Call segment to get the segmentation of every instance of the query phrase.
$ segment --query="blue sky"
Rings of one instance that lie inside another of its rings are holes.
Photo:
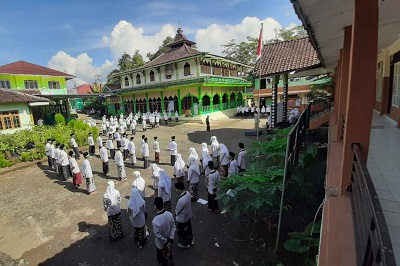
[[[221,43],[226,42],[228,38],[244,39],[246,32],[253,36],[259,29],[258,22],[254,20],[243,22],[246,17],[262,20],[272,18],[284,28],[292,24],[300,24],[293,10],[289,0],[219,0],[186,1],[178,0],[173,1],[83,0],[58,1],[54,0],[0,0],[0,32],[1,36],[0,47],[0,65],[20,60],[68,71],[85,81],[90,82],[90,75],[97,71],[103,72],[102,75],[115,65],[116,60],[123,51],[130,52],[139,49],[144,54],[157,48],[163,38],[174,33],[178,25],[182,27],[188,38],[197,41],[199,49],[203,48],[217,54]],[[79,69],[78,65],[89,64],[91,68],[89,75],[84,75],[85,68]],[[63,65],[62,61],[69,61],[68,65]],[[266,37],[264,31],[264,40],[275,36]],[[157,46],[151,45],[158,41]],[[206,39],[204,34],[211,37]],[[204,30],[202,36],[200,30]]]

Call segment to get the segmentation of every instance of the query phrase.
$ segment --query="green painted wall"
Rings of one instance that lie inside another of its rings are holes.
[[[0,74],[0,80],[8,80],[10,81],[11,89],[25,89],[25,86],[24,81],[27,80],[33,80],[37,81],[38,87],[39,91],[40,89],[43,94],[67,94],[66,81],[65,77],[40,76],[34,75],[16,75],[4,74]],[[60,89],[49,89],[48,82],[50,81],[58,81],[60,85]]]

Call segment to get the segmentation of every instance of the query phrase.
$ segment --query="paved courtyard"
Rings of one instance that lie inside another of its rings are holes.
[[[155,214],[152,185],[151,170],[142,168],[144,162],[139,160],[135,167],[126,166],[128,180],[117,182],[116,177],[116,165],[110,160],[111,176],[106,178],[102,175],[100,160],[97,155],[90,158],[98,193],[91,196],[87,196],[84,183],[80,190],[74,189],[70,182],[62,181],[54,171],[49,170],[46,164],[34,163],[22,169],[7,173],[0,174],[0,213],[0,265],[157,265],[155,254],[154,235],[149,236],[146,247],[140,251],[133,238],[133,230],[126,212],[126,208],[133,178],[132,171],[139,170],[146,181],[146,202],[149,216],[146,223],[152,234],[151,221]],[[247,250],[263,244],[262,239],[260,243],[248,242],[250,237],[239,233],[237,223],[227,216],[218,213],[209,213],[207,206],[199,203],[193,203],[193,216],[192,221],[196,245],[191,249],[183,250],[174,245],[173,253],[176,265],[232,265],[233,261],[238,262],[243,261]],[[202,142],[209,142],[211,136],[215,134],[220,142],[225,143],[229,150],[238,153],[238,142],[243,141],[247,147],[257,137],[244,137],[244,131],[254,128],[254,119],[226,119],[211,122],[211,132],[205,132],[205,124],[182,123],[165,126],[145,132],[151,149],[154,135],[159,137],[161,149],[167,149],[171,136],[175,134],[178,145],[178,151],[186,162],[190,147],[195,147],[200,156]],[[117,242],[110,241],[108,235],[107,216],[103,209],[102,200],[108,179],[116,181],[116,187],[121,193],[122,201],[121,205],[124,225],[125,237]],[[161,150],[161,166],[172,176],[173,167],[169,165],[169,152]],[[200,184],[200,197],[207,198],[203,177]],[[138,132],[135,137],[135,143],[138,150],[142,132]],[[172,205],[174,210],[178,196],[173,192]],[[150,159],[154,161],[154,155],[152,151]],[[82,165],[82,158],[78,163]],[[266,124],[263,118],[262,124]]]

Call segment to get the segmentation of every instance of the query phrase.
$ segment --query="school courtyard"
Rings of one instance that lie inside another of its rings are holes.
[[[143,161],[139,160],[135,167],[126,166],[128,181],[116,181],[116,165],[110,160],[111,176],[106,178],[101,173],[101,162],[98,156],[94,156],[89,159],[91,163],[98,193],[88,196],[83,183],[80,189],[74,189],[71,183],[64,181],[44,163],[40,164],[32,163],[21,169],[10,172],[4,171],[0,172],[0,210],[1,214],[0,219],[0,265],[157,265],[156,252],[151,223],[155,213],[151,174],[151,169],[143,169]],[[175,265],[246,265],[257,264],[257,254],[267,253],[263,237],[255,234],[251,236],[240,232],[237,222],[226,214],[210,213],[207,206],[196,202],[193,206],[192,224],[196,245],[189,249],[180,249],[174,241],[173,253]],[[210,137],[214,135],[232,151],[237,154],[239,151],[238,142],[244,142],[247,148],[257,137],[245,137],[244,132],[254,128],[254,119],[231,119],[211,121],[211,132],[206,132],[206,124],[174,122],[156,129],[148,129],[145,133],[151,150],[154,135],[158,137],[162,151],[160,167],[166,169],[172,178],[173,168],[169,165],[170,157],[167,149],[171,136],[175,135],[179,151],[186,163],[189,147],[194,147],[201,155],[201,142],[210,143]],[[146,181],[146,200],[148,215],[147,224],[150,234],[145,249],[140,250],[133,238],[133,229],[126,212],[126,207],[130,193],[134,170],[139,170]],[[109,240],[107,221],[107,216],[103,208],[102,199],[109,179],[115,181],[122,198],[121,206],[124,225],[124,238],[114,242]],[[199,190],[201,198],[208,199],[204,183],[204,178],[201,178]],[[142,132],[140,127],[134,138],[137,153]],[[172,206],[174,211],[178,195],[173,193]],[[266,120],[262,118],[261,125],[265,125]],[[154,161],[154,155],[152,151],[150,159]],[[81,167],[82,158],[78,163]]]

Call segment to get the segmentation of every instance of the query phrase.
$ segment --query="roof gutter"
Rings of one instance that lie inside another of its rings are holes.
[[[300,1],[296,0],[290,0],[293,6],[294,10],[298,17],[302,22],[304,28],[307,32],[310,40],[317,53],[317,54],[322,66],[325,68],[326,67],[322,56],[320,52],[318,43],[315,36],[312,28],[309,21],[304,12],[301,5],[301,0]]]

